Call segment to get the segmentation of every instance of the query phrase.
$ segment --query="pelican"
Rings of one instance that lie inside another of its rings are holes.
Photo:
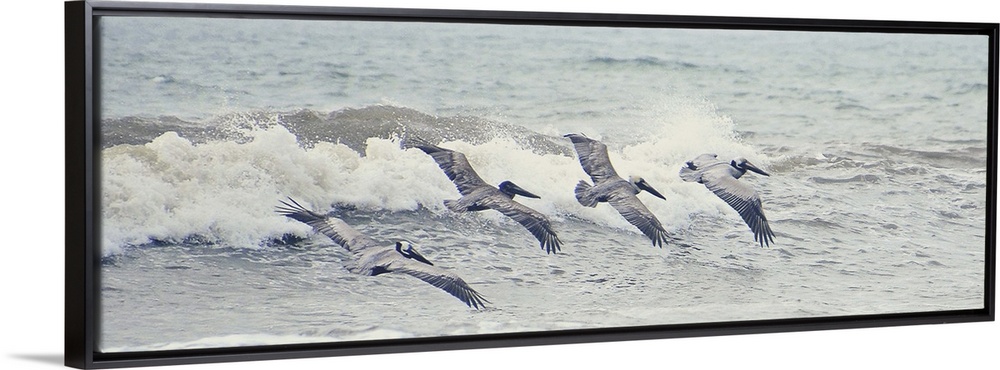
[[[580,204],[589,207],[595,207],[600,202],[607,202],[627,220],[651,239],[653,245],[661,247],[667,242],[668,234],[658,220],[639,199],[636,195],[644,190],[661,199],[666,199],[642,178],[637,176],[630,176],[627,181],[620,177],[611,165],[606,145],[598,141],[590,139],[580,134],[568,134],[563,136],[570,139],[573,143],[583,169],[591,178],[594,184],[590,185],[586,181],[580,180],[575,189],[575,195]]]
[[[488,301],[456,274],[435,266],[428,260],[416,251],[411,242],[404,240],[397,241],[394,246],[384,246],[353,229],[341,219],[320,214],[307,209],[291,198],[286,201],[281,201],[282,205],[275,208],[278,213],[311,226],[314,231],[325,235],[351,253],[357,262],[349,270],[356,274],[374,276],[386,273],[402,273],[415,277],[443,290],[457,298],[470,307],[478,309],[483,308]]]
[[[540,246],[548,253],[559,251],[561,243],[546,217],[538,212],[513,200],[515,195],[538,199],[540,197],[521,188],[510,181],[505,181],[494,187],[485,182],[474,170],[464,154],[430,144],[418,138],[412,138],[411,144],[431,156],[448,177],[456,186],[462,197],[456,200],[445,200],[444,205],[453,212],[470,212],[491,209],[498,211],[522,225],[540,242]]]
[[[748,170],[766,176],[771,176],[742,157],[734,159],[728,163],[718,160],[716,154],[703,154],[690,161],[686,162],[686,167],[682,167],[679,174],[684,181],[701,183],[736,210],[754,234],[754,239],[763,247],[773,243],[774,235],[763,212],[762,203],[758,193],[751,186],[738,181]]]

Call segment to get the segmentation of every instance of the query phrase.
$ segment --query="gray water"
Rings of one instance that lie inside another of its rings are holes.
[[[571,27],[124,17],[101,19],[102,199],[101,350],[109,352],[532,331],[701,322],[955,310],[983,307],[985,278],[987,37],[982,36],[583,28]],[[323,236],[274,212],[274,207],[288,195],[321,212],[331,211],[376,240],[410,239],[434,264],[459,274],[491,302],[487,310],[474,310],[435,288],[406,276],[359,276],[345,270],[350,256]],[[460,195],[427,154],[398,145],[403,133],[414,133],[465,154],[487,183],[510,179],[542,198],[521,201],[549,217],[564,244],[561,253],[547,256],[525,229],[494,211],[454,215],[441,204]],[[659,249],[604,203],[591,210],[576,203],[571,190],[585,176],[564,133],[581,132],[607,143],[616,168],[621,175],[640,174],[667,198],[638,195],[675,238]],[[772,175],[741,178],[759,190],[776,242],[762,249],[736,212],[701,185],[683,182],[676,174],[684,162],[709,151],[723,158],[746,157]]]

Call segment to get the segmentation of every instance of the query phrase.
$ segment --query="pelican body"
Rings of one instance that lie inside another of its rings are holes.
[[[504,181],[496,187],[490,185],[480,178],[462,153],[433,145],[415,138],[411,144],[431,156],[448,177],[456,186],[462,197],[456,200],[445,200],[444,205],[450,210],[456,212],[472,212],[493,209],[516,221],[528,230],[540,242],[540,247],[548,253],[554,253],[560,250],[561,241],[553,230],[549,221],[544,215],[524,205],[513,200],[515,194],[536,199],[540,197],[523,189],[510,181]]]
[[[774,235],[763,212],[763,206],[758,193],[752,186],[737,180],[749,171],[765,176],[771,176],[742,157],[734,159],[728,163],[718,160],[716,154],[703,154],[690,161],[686,162],[686,166],[681,168],[679,175],[684,181],[701,183],[736,210],[754,234],[754,240],[763,247],[773,243]]]
[[[594,208],[598,203],[607,202],[632,224],[651,240],[653,245],[661,247],[667,241],[668,235],[660,222],[636,196],[642,191],[646,191],[662,200],[666,198],[639,176],[631,176],[626,180],[619,176],[612,166],[608,154],[606,145],[600,142],[579,134],[568,134],[563,136],[572,140],[580,162],[584,170],[592,179],[593,185],[581,180],[575,188],[575,196],[581,205]]]
[[[323,215],[307,209],[289,197],[287,202],[281,201],[282,205],[275,208],[278,213],[311,226],[314,231],[325,235],[347,250],[355,260],[354,264],[347,268],[353,273],[372,276],[388,273],[400,273],[410,275],[445,291],[475,309],[485,308],[486,299],[472,288],[456,274],[436,266],[414,249],[413,244],[405,240],[396,241],[394,245],[382,245],[347,225],[343,220],[330,216]]]

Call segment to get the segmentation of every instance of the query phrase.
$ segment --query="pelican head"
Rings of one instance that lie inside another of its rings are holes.
[[[739,169],[744,172],[748,170],[764,176],[770,176],[769,174],[754,165],[742,157],[731,160],[731,166]]]
[[[433,264],[414,249],[412,243],[406,240],[402,240],[396,242],[395,250],[404,257],[416,260],[423,263],[434,266]]]
[[[512,198],[516,195],[520,195],[525,197],[537,199],[541,197],[527,191],[510,181],[503,181],[498,187],[500,191],[506,194]]]
[[[629,181],[636,189],[637,193],[644,190],[657,197],[665,200],[665,197],[647,183],[642,177],[636,176],[630,176]]]

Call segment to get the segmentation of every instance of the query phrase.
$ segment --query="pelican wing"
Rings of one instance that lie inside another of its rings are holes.
[[[291,198],[286,201],[281,201],[282,205],[276,207],[276,211],[280,214],[304,223],[312,227],[314,231],[325,235],[331,239],[337,244],[352,252],[356,252],[368,248],[378,246],[377,242],[354,229],[341,220],[335,217],[323,215],[307,209]]]
[[[553,253],[560,250],[561,243],[546,217],[540,213],[522,204],[505,197],[494,196],[484,199],[483,205],[500,212],[506,216],[514,220],[526,228],[540,242],[540,246],[548,253]]]
[[[703,174],[701,178],[706,187],[727,203],[738,212],[754,234],[754,240],[760,243],[762,247],[773,243],[774,235],[763,212],[762,203],[758,193],[749,185],[740,181],[726,173],[711,171]]]
[[[576,134],[568,134],[564,136],[569,138],[573,143],[580,162],[584,170],[591,178],[595,185],[606,180],[611,179],[619,178],[610,161],[608,154],[606,145],[598,141],[590,139],[582,135]]]
[[[422,142],[415,146],[431,156],[448,177],[456,186],[460,193],[464,196],[469,194],[475,189],[485,186],[490,187],[475,171],[470,164],[464,154],[427,143]]]
[[[613,196],[607,202],[624,217],[629,222],[635,226],[647,236],[651,239],[653,245],[661,247],[667,242],[668,235],[662,225],[649,209],[633,194],[626,194],[622,192],[615,192]]]
[[[408,274],[441,289],[462,301],[470,307],[478,309],[486,307],[484,303],[489,302],[479,293],[474,290],[462,279],[456,274],[438,267],[407,259],[396,259],[386,267],[388,271]]]

